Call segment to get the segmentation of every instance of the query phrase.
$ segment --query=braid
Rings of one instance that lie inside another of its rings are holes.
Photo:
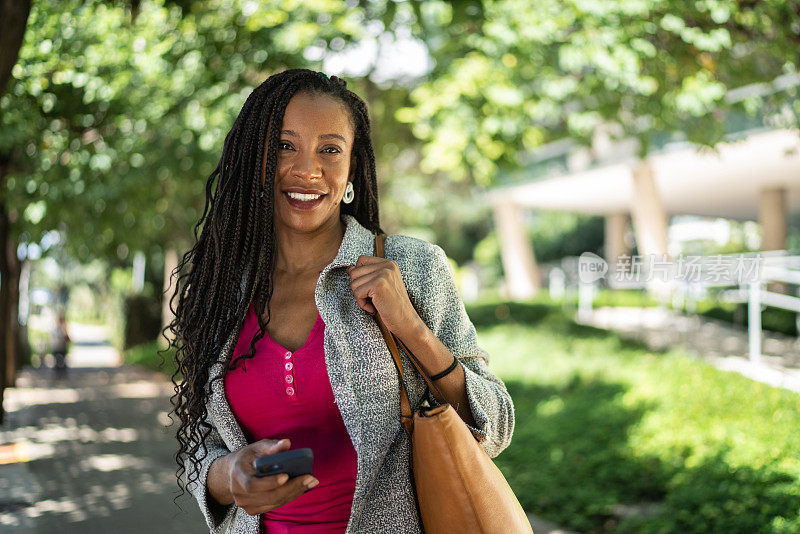
[[[246,360],[255,357],[255,345],[265,334],[270,318],[269,304],[274,288],[272,276],[276,264],[273,187],[278,160],[278,144],[283,116],[290,100],[298,92],[322,93],[340,99],[349,111],[354,130],[354,201],[340,206],[341,213],[351,214],[360,224],[374,233],[382,232],[379,221],[377,179],[367,106],[362,99],[347,89],[344,79],[305,69],[292,69],[271,76],[251,92],[225,138],[220,161],[206,181],[204,210],[193,230],[195,243],[182,257],[172,276],[176,278],[176,288],[168,303],[175,318],[161,332],[170,344],[161,354],[174,347],[176,369],[171,378],[176,392],[170,399],[180,423],[177,431],[178,447],[175,458],[178,465],[177,478],[183,494],[188,483],[196,482],[200,462],[207,452],[205,441],[212,427],[206,420],[210,372],[231,333],[241,324],[251,303],[256,307],[259,326],[246,353],[226,362],[221,373],[212,380],[221,380],[240,363],[246,371]],[[188,458],[193,468],[188,480],[184,481]],[[202,457],[197,457],[201,448],[205,451]]]

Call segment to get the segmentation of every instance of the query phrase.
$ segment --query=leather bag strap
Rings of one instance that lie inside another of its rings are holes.
[[[377,312],[374,317],[385,341],[392,355],[399,374],[400,381],[401,413],[401,421],[410,437],[413,429],[413,419],[406,389],[404,383],[403,365],[398,349],[397,344],[401,346],[408,356],[413,365],[426,381],[429,388],[437,394],[437,400],[444,404],[447,404],[447,400],[422,367],[418,360],[402,341],[387,329],[380,316]],[[375,257],[384,257],[384,242],[387,234],[379,233],[375,239]]]

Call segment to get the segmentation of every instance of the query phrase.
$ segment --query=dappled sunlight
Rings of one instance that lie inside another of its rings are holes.
[[[12,441],[22,439],[27,439],[35,442],[42,443],[74,440],[86,443],[106,443],[115,441],[124,442],[131,442],[138,439],[139,435],[137,430],[130,428],[107,428],[100,430],[93,429],[88,425],[76,425],[73,418],[73,425],[67,422],[63,425],[47,423],[40,427],[36,426],[23,427],[10,431],[0,432],[0,438],[4,441]]]
[[[87,457],[79,461],[79,467],[83,470],[93,469],[106,472],[111,471],[132,468],[143,469],[153,463],[147,459],[138,457],[133,455],[104,454]]]
[[[57,449],[50,443],[41,443],[25,441],[20,441],[6,446],[9,450],[0,463],[4,464],[20,462],[26,462],[34,460],[53,456]]]
[[[17,410],[22,407],[37,404],[71,403],[78,402],[81,398],[80,391],[71,388],[33,389],[24,389],[12,388],[5,393],[4,404],[7,411],[12,412]]]
[[[120,398],[148,398],[171,393],[173,389],[172,385],[167,383],[156,383],[144,381],[139,381],[134,383],[118,384],[110,386],[110,393],[114,396]]]
[[[47,388],[49,369],[24,369],[18,380],[18,387],[6,390],[7,420],[0,429],[0,528],[32,529],[31,531],[66,532],[64,525],[73,524],[76,532],[110,532],[116,529],[115,525],[126,525],[124,532],[135,532],[143,510],[155,510],[152,517],[164,525],[193,525],[188,531],[200,531],[203,516],[188,513],[193,505],[187,495],[178,501],[179,508],[171,503],[178,492],[174,459],[175,438],[169,418],[171,384],[163,375],[125,365],[119,368],[70,369],[70,375],[62,387]]]
[[[149,382],[144,380],[134,382],[101,386],[74,388],[12,388],[7,391],[4,400],[4,405],[7,411],[15,411],[21,407],[42,404],[74,403],[76,402],[96,400],[109,397],[122,398],[148,398],[171,393],[173,388],[170,384]]]

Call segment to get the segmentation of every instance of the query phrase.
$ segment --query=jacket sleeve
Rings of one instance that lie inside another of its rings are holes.
[[[466,392],[476,427],[467,425],[489,456],[495,458],[510,444],[515,424],[515,418],[513,402],[502,380],[488,370],[489,354],[478,345],[475,328],[468,316],[454,280],[449,261],[442,248],[432,244],[433,250],[428,255],[427,265],[418,294],[417,310],[423,320],[440,341],[450,350],[463,367],[466,381]],[[426,398],[432,407],[440,404],[429,389]]]
[[[216,428],[212,424],[212,428],[205,441],[206,455],[200,460],[197,480],[187,484],[187,487],[197,501],[212,534],[220,534],[226,531],[228,521],[235,514],[236,508],[235,504],[221,505],[211,496],[206,485],[209,468],[214,460],[229,453],[229,451]],[[187,480],[190,480],[189,475],[196,470],[191,461],[186,461],[186,468]],[[201,446],[197,453],[202,456],[203,446]]]

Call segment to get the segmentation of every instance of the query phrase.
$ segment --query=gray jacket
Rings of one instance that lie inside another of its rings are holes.
[[[320,274],[315,291],[315,301],[324,324],[324,348],[326,365],[334,397],[357,455],[357,477],[347,533],[420,533],[421,525],[415,504],[410,471],[410,440],[400,423],[399,377],[391,355],[373,318],[358,306],[351,290],[347,266],[355,265],[359,255],[374,255],[374,235],[348,214],[341,216],[347,227],[337,256]],[[476,333],[458,293],[447,258],[441,247],[410,236],[388,235],[385,244],[385,256],[397,262],[411,301],[421,318],[437,337],[457,358],[464,368],[469,404],[477,427],[469,427],[490,457],[495,457],[510,444],[515,422],[513,403],[504,383],[487,369],[488,355],[477,343]],[[208,402],[208,422],[214,427],[206,440],[207,454],[200,464],[198,483],[189,484],[189,489],[197,500],[212,533],[259,534],[259,515],[252,516],[233,504],[223,508],[209,508],[210,496],[205,485],[209,466],[214,459],[247,445],[244,435],[225,397],[223,380],[215,380]],[[409,400],[414,411],[426,402],[432,406],[439,404],[426,387],[425,381],[415,371],[406,354],[400,348]],[[220,375],[238,338],[238,330],[231,333],[208,378]],[[187,461],[186,470],[194,470]]]

